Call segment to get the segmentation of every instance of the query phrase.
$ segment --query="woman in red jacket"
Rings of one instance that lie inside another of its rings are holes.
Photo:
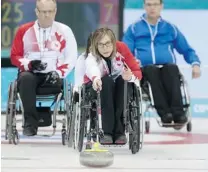
[[[101,90],[101,99],[102,121],[102,125],[104,132],[104,137],[100,141],[101,144],[112,144],[113,142],[116,144],[126,144],[125,130],[123,122],[124,90],[124,81],[133,82],[137,79],[141,80],[142,76],[140,68],[138,63],[128,48],[124,43],[117,41],[113,32],[113,31],[107,28],[100,28],[95,31],[92,38],[91,47],[91,52],[88,56],[85,61],[86,72],[85,79],[85,83],[89,83],[91,80],[93,90]]]

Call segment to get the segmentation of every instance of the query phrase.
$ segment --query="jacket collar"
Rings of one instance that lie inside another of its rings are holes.
[[[145,18],[147,18],[147,14],[145,13],[140,17],[141,19],[142,20],[143,20],[147,22],[148,23],[147,19]],[[162,19],[161,15],[158,19],[157,23],[158,23],[162,21]]]

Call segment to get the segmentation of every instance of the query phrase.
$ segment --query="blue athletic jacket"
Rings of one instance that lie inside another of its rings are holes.
[[[188,43],[186,39],[176,26],[160,18],[155,26],[150,25],[146,20],[145,13],[139,21],[130,25],[125,33],[123,38],[123,42],[127,44],[134,56],[141,61],[141,66],[145,66],[153,64],[159,65],[171,63],[176,63],[176,58],[173,50],[176,49],[178,53],[183,55],[186,62],[190,64],[196,64],[200,65],[200,61],[198,57],[195,52]]]

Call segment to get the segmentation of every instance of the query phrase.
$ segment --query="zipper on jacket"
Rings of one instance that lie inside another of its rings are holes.
[[[42,44],[41,57],[42,58],[44,58],[44,56],[46,45],[45,43],[46,39],[46,30],[44,28],[43,33],[43,37]]]
[[[46,31],[44,28],[41,35],[41,30],[43,29],[39,28],[39,42],[40,56],[41,60],[44,56],[45,46],[46,32]]]
[[[152,59],[154,65],[156,62],[155,50],[154,45],[154,40],[157,34],[158,26],[158,21],[156,25],[154,35],[152,29],[153,28],[151,28],[149,23],[144,19],[144,20],[148,26],[150,32],[151,38],[151,45]]]

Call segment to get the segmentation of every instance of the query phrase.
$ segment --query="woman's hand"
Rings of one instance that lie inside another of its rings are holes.
[[[132,76],[132,73],[130,69],[128,68],[124,68],[123,75],[122,73],[122,78],[127,81],[131,80]]]
[[[96,79],[93,81],[93,85],[92,85],[94,90],[97,91],[103,90],[102,89],[102,83],[101,79]]]

